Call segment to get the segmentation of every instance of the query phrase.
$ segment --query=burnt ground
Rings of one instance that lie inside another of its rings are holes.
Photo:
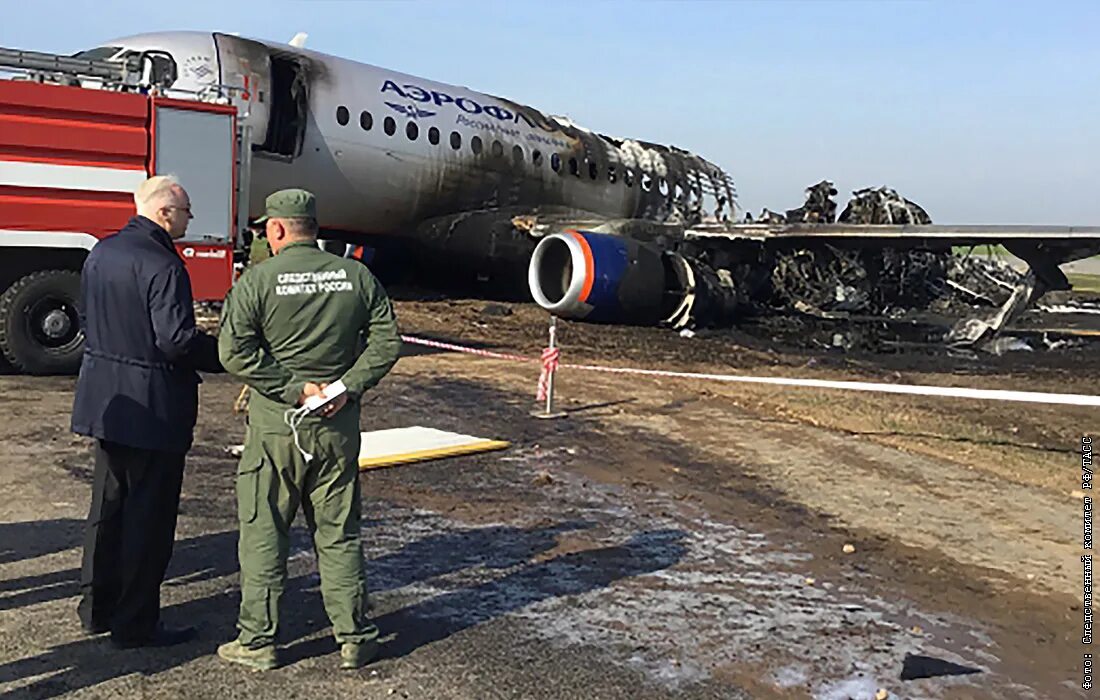
[[[13,697],[682,698],[872,698],[882,688],[894,698],[1081,698],[1080,438],[1098,432],[1096,409],[882,395],[562,371],[556,383],[564,420],[532,418],[537,366],[408,348],[407,354],[362,408],[364,430],[419,424],[511,441],[506,451],[364,472],[365,548],[375,618],[386,638],[384,658],[361,672],[339,673],[319,598],[315,561],[304,531],[294,538],[283,637],[288,665],[265,675],[228,668],[211,655],[232,634],[237,601],[234,460],[223,449],[242,440],[244,420],[231,411],[240,386],[225,377],[210,377],[202,388],[202,410],[184,487],[177,546],[164,596],[166,621],[199,624],[201,640],[175,649],[123,653],[81,635],[75,616],[81,528],[90,493],[91,457],[88,442],[67,432],[72,379],[0,376],[0,392],[10,410],[0,429],[6,492],[0,512],[0,691]],[[847,351],[827,347],[838,328],[800,328],[778,321],[686,339],[660,330],[559,324],[563,361],[660,369],[860,380],[1094,394],[1100,368],[1096,345],[964,356],[910,344],[911,337],[872,328],[876,340]],[[530,306],[411,298],[397,305],[404,333],[535,356],[546,342],[546,316]]]

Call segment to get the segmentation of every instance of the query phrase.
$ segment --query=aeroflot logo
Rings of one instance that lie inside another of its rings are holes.
[[[509,109],[495,105],[483,106],[474,99],[464,96],[457,97],[435,90],[429,91],[415,85],[407,84],[400,86],[391,80],[386,80],[381,88],[381,93],[394,92],[404,98],[424,103],[431,102],[440,107],[450,104],[469,114],[484,114],[502,121],[510,121],[518,124],[521,120],[532,127],[536,127],[548,132],[558,132],[557,128],[534,115],[529,116],[521,113],[514,113]],[[407,111],[404,106],[386,102],[390,107],[399,111]],[[429,116],[421,113],[414,116]]]
[[[392,102],[386,102],[386,105],[395,111],[414,119],[419,118],[424,118],[434,116],[437,112],[423,110],[411,104],[407,105],[403,105]]]

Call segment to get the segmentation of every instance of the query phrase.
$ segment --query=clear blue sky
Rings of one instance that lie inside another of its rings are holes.
[[[309,48],[517,99],[604,133],[669,143],[701,153],[733,173],[741,207],[783,209],[801,205],[803,187],[828,177],[838,185],[842,207],[853,188],[886,184],[923,205],[938,223],[1100,224],[1100,2],[738,2],[430,2],[369,2],[352,0],[131,2],[70,0],[1,0],[0,45],[66,53],[97,45],[112,37],[152,30],[207,29],[285,41],[301,30],[309,34]]]

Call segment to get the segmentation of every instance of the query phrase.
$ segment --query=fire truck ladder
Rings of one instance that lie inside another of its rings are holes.
[[[162,88],[168,87],[176,79],[176,69],[170,55],[161,51],[149,51],[133,53],[120,60],[89,60],[49,53],[19,50],[0,47],[0,71],[18,73],[33,81],[74,85],[79,86],[83,80],[101,80],[105,87],[127,90],[136,90],[154,86]]]

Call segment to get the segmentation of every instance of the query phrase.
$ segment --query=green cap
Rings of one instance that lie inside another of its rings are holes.
[[[313,194],[303,189],[284,189],[269,195],[265,201],[265,215],[256,220],[255,224],[262,224],[271,218],[305,218],[316,219],[316,201]]]

